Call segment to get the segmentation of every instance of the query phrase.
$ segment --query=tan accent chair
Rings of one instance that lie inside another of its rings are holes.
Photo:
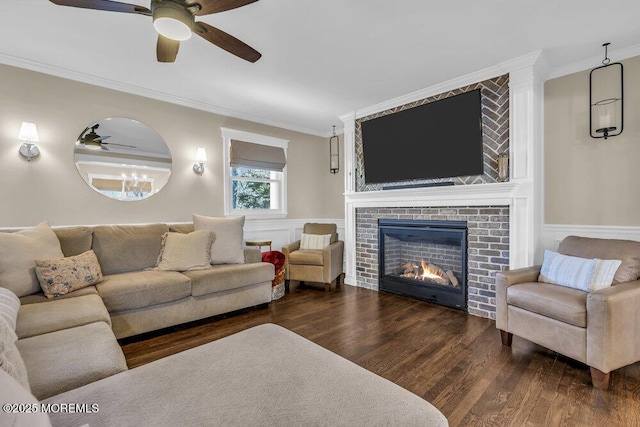
[[[500,330],[503,345],[510,346],[514,334],[590,366],[592,382],[596,388],[608,389],[611,371],[630,364],[640,361],[640,279],[640,242],[621,240],[568,236],[560,244],[558,250],[561,254],[584,258],[615,259],[623,261],[615,274],[612,287],[589,293],[574,289],[538,281],[541,265],[498,273],[496,277],[496,327]]]
[[[340,277],[343,271],[343,262],[344,242],[338,239],[337,228],[336,224],[306,223],[303,228],[303,233],[321,235],[331,234],[330,245],[321,250],[300,250],[300,240],[282,247],[282,251],[285,255],[285,278],[291,291],[300,282],[324,283],[325,290],[335,290],[340,284]]]

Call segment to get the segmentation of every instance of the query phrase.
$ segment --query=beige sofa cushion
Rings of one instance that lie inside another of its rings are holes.
[[[588,293],[575,289],[547,283],[523,283],[510,286],[507,290],[507,303],[538,314],[580,327],[585,328],[587,323],[586,308],[586,301]]]
[[[93,229],[93,249],[97,256],[104,275],[108,275],[141,270],[155,266],[162,247],[162,237],[168,230],[168,226],[164,224],[151,224],[149,225],[136,225],[98,226]]]
[[[40,286],[35,271],[34,259],[59,258],[64,258],[57,236],[46,221],[36,226],[13,233],[0,233],[0,286],[9,289],[19,297],[39,292]]]
[[[584,258],[613,259],[623,261],[613,277],[613,285],[635,280],[640,276],[640,242],[626,240],[606,239],[592,238],[573,236],[567,236],[559,245],[558,252],[562,254],[567,255]]]
[[[194,214],[193,219],[195,230],[206,230],[211,231],[215,234],[215,238],[212,244],[211,251],[211,264],[240,264],[244,263],[243,236],[243,228],[245,221],[245,216],[233,218],[220,218],[210,217]]]
[[[163,271],[156,271],[152,270],[108,275],[104,275],[104,281],[96,286],[99,293],[109,312],[114,312],[141,308],[181,299],[191,295],[191,286],[190,279],[186,276],[177,272]]]
[[[93,233],[91,228],[87,227],[70,227],[66,228],[61,228],[53,230],[59,239],[62,251],[66,257],[78,255],[90,250],[92,246]]]
[[[294,251],[289,254],[289,264],[298,265],[314,265],[321,266],[324,264],[323,253],[321,250],[304,250],[300,250]]]
[[[55,298],[57,300],[72,298],[88,295],[99,295],[95,287],[96,286],[89,286],[78,290]],[[46,297],[43,292],[39,292],[39,293],[26,296],[20,298],[21,304],[23,305],[46,302],[50,302],[55,300]]]
[[[239,288],[273,280],[275,273],[275,269],[272,263],[261,263],[221,265],[215,266],[210,270],[190,271],[182,273],[191,279],[192,295],[199,296]]]
[[[194,227],[193,223],[188,223],[186,224],[173,224],[169,225],[169,231],[171,232],[175,232],[187,234],[192,232],[194,231]]]
[[[108,311],[98,293],[72,298],[49,300],[44,302],[24,305],[19,309],[16,333],[20,339],[33,336],[70,328],[101,321],[110,326],[111,322]]]
[[[97,381],[101,379],[127,370],[126,360],[118,343],[109,325],[104,322],[94,322],[86,325],[22,339],[17,342],[17,346],[24,359],[28,374],[31,391],[36,398],[41,400],[54,395]]]

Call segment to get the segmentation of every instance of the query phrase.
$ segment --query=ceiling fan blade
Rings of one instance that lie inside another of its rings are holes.
[[[158,35],[156,53],[158,62],[169,63],[174,62],[178,53],[180,42],[175,40],[170,39],[159,34]]]
[[[200,36],[219,47],[241,58],[253,63],[260,59],[261,55],[259,52],[233,36],[217,28],[202,22],[196,22],[193,31]]]
[[[244,6],[259,1],[257,0],[186,0],[185,2],[187,6],[198,4],[201,6],[200,10],[195,14],[199,16],[222,12],[230,10]]]
[[[98,136],[98,137],[93,139],[94,141],[101,142],[108,138],[110,138],[110,136]]]
[[[62,6],[68,6],[73,7],[107,11],[138,14],[151,15],[151,11],[147,8],[141,6],[108,0],[49,0],[53,3]]]

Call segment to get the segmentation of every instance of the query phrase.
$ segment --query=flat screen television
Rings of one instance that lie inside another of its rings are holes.
[[[483,150],[481,101],[480,88],[460,94],[384,116],[361,122],[364,163],[364,179],[367,184],[391,183],[402,181],[477,175],[483,174]]]

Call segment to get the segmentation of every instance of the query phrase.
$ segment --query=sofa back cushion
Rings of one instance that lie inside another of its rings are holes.
[[[172,232],[182,233],[187,234],[192,232],[195,230],[194,225],[193,223],[185,223],[183,224],[173,224],[169,225],[169,231]]]
[[[93,249],[97,257],[104,275],[121,273],[141,270],[155,266],[162,247],[162,236],[169,231],[167,224],[151,224],[147,225],[132,225],[96,226],[93,230]]]
[[[46,221],[36,226],[13,233],[0,233],[0,286],[9,289],[19,297],[29,295],[40,291],[40,286],[36,276],[34,258],[64,258],[58,238]]]
[[[584,258],[611,259],[620,260],[622,264],[618,268],[613,279],[613,285],[635,280],[640,276],[640,242],[625,240],[592,238],[575,236],[567,236],[559,245],[558,252],[565,255]]]
[[[92,230],[88,227],[83,227],[74,227],[62,228],[54,230],[59,240],[62,251],[65,257],[76,256],[91,250],[92,244]]]

